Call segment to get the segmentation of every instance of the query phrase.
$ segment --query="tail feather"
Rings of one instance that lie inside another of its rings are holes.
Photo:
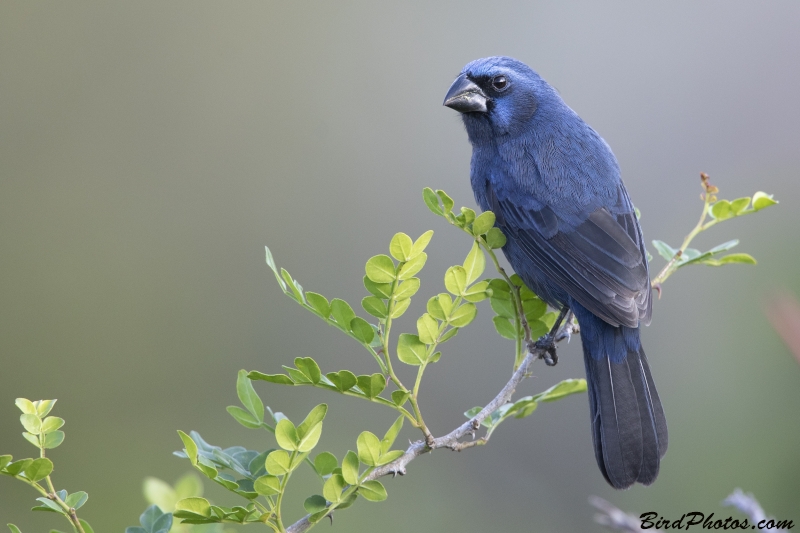
[[[580,324],[588,388],[593,441],[598,466],[609,484],[619,489],[625,489],[637,482],[648,485],[655,481],[659,471],[660,460],[666,451],[668,437],[664,413],[640,342],[638,329],[611,326],[576,304],[573,308]]]

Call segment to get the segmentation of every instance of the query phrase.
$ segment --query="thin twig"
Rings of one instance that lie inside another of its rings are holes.
[[[792,295],[787,293],[778,295],[771,299],[768,304],[766,311],[768,317],[773,327],[796,358],[798,363],[800,363],[800,304]]]
[[[737,510],[746,515],[754,527],[768,518],[762,507],[753,495],[749,493],[745,493],[738,488],[722,502],[722,505],[736,508]],[[780,532],[789,531],[785,529],[773,529],[772,531]]]
[[[607,501],[597,496],[590,496],[589,503],[594,507],[600,511],[594,518],[596,523],[613,530],[620,531],[626,533],[639,533],[642,531],[641,526],[641,520],[634,515],[625,512],[619,509]],[[648,533],[660,533],[660,530],[648,529]]]
[[[488,418],[491,414],[510,400],[520,382],[528,376],[528,368],[535,360],[540,358],[546,353],[546,349],[537,348],[529,351],[525,358],[498,394],[476,415],[442,437],[434,438],[428,443],[422,440],[412,442],[403,455],[391,463],[378,467],[362,480],[369,481],[388,475],[405,475],[407,465],[419,456],[434,450],[443,448],[458,451],[483,444],[489,439],[485,438],[472,441],[460,442],[466,435],[473,435],[480,426],[482,421]],[[303,533],[313,526],[307,515],[286,529],[287,533]],[[556,336],[557,341],[568,337],[574,332],[572,321],[567,321]]]

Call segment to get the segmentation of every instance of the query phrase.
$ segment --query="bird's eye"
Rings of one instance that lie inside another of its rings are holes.
[[[493,88],[499,91],[503,91],[508,87],[509,83],[505,76],[497,76],[492,79],[492,84]]]

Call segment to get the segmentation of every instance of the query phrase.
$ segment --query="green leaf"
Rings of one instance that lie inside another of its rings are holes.
[[[754,211],[758,211],[765,208],[778,203],[777,201],[773,199],[773,195],[771,195],[761,191],[755,193],[753,197],[753,207]]]
[[[441,344],[453,338],[458,332],[458,328],[452,328],[448,330],[440,337],[439,342]],[[437,358],[432,357],[430,362],[436,362]]]
[[[355,452],[349,450],[342,461],[342,475],[346,483],[350,485],[358,485],[359,467],[359,459]]]
[[[367,321],[360,317],[357,316],[351,320],[350,327],[350,331],[356,339],[366,344],[369,344],[374,340],[375,332],[373,328]]]
[[[495,227],[489,230],[486,234],[486,242],[488,246],[492,249],[496,249],[501,248],[506,245],[507,240],[505,236],[499,228]]]
[[[326,404],[319,404],[311,410],[305,419],[297,428],[297,433],[299,440],[298,451],[303,452],[308,452],[316,446],[320,437],[322,428],[322,422],[326,415],[328,407]]]
[[[365,268],[366,274],[369,279],[375,283],[392,283],[396,278],[396,268],[394,263],[390,257],[382,254],[374,256],[367,261]]]
[[[65,423],[64,419],[58,417],[50,416],[45,418],[42,422],[41,433],[50,433],[62,427]]]
[[[403,455],[405,453],[401,450],[393,450],[382,455],[379,461],[379,466],[385,465],[394,461]]]
[[[391,393],[392,402],[398,406],[402,406],[407,401],[411,394],[409,391],[396,390]]]
[[[494,326],[499,335],[507,339],[516,340],[517,336],[517,332],[515,331],[515,327],[508,318],[501,316],[495,316],[493,319]]]
[[[54,400],[40,400],[34,403],[36,407],[36,413],[40,417],[44,418],[51,411],[55,404],[57,400],[53,399]]]
[[[439,301],[439,295],[429,298],[427,305],[427,310],[430,315],[435,318],[439,320],[446,320],[446,315]]]
[[[390,253],[395,259],[401,262],[407,262],[410,258],[413,245],[412,239],[406,233],[399,232],[394,235],[390,243]]]
[[[177,511],[188,511],[195,514],[207,517],[211,517],[211,507],[209,503],[206,499],[198,497],[192,497],[179,500],[176,504],[176,511],[175,516],[178,516]]]
[[[394,294],[394,298],[397,300],[407,299],[414,295],[418,291],[420,286],[420,282],[419,278],[411,277],[399,284]]]
[[[263,421],[264,413],[264,407],[262,401],[254,389],[251,380],[247,378],[247,370],[239,370],[237,377],[236,388],[238,397],[243,406],[260,422]]]
[[[438,197],[431,188],[427,187],[423,189],[423,199],[425,203],[428,207],[430,211],[437,215],[442,216],[443,212],[440,206],[439,198]]]
[[[291,296],[297,301],[302,303],[304,300],[302,288],[298,282],[292,278],[288,271],[281,267],[280,271],[282,277],[291,290]]]
[[[658,252],[665,260],[670,261],[675,255],[678,251],[662,241],[658,240],[653,240],[652,243]]]
[[[737,263],[744,264],[757,264],[756,260],[751,255],[744,253],[737,253],[724,256],[718,259],[706,259],[700,262],[703,264],[711,266],[721,266],[725,264]]]
[[[424,363],[426,359],[426,345],[422,343],[417,335],[404,333],[399,335],[397,350],[397,354],[400,361],[410,365],[418,366]]]
[[[443,212],[446,214],[451,212],[454,204],[454,202],[451,197],[450,197],[442,190],[437,190],[436,193],[441,201],[443,206]]]
[[[184,445],[185,451],[190,461],[193,465],[197,465],[198,448],[196,444],[192,438],[188,435],[182,431],[178,430],[178,433]]]
[[[323,296],[314,292],[306,292],[306,298],[309,304],[319,316],[327,320],[329,318],[331,309],[328,300]]]
[[[365,275],[363,279],[364,286],[368,291],[375,296],[381,299],[387,299],[391,297],[392,289],[392,283],[376,283],[369,279],[369,277]]]
[[[226,409],[231,416],[244,427],[252,429],[257,429],[261,427],[261,422],[256,419],[253,415],[244,409],[237,406],[228,406]]]
[[[315,384],[319,383],[321,376],[321,371],[318,365],[313,358],[309,357],[303,358],[299,357],[294,359],[295,366],[299,372],[301,372],[311,383]]]
[[[385,319],[388,315],[388,311],[386,303],[380,298],[376,296],[368,296],[362,299],[362,306],[367,313],[381,319]]]
[[[390,316],[394,319],[402,316],[408,308],[410,304],[410,297],[405,299],[396,301],[394,305]]]
[[[439,325],[435,319],[429,314],[425,312],[417,321],[418,339],[425,344],[433,344],[438,337],[439,331]]]
[[[475,220],[476,216],[475,211],[469,208],[465,207],[461,207],[461,214],[458,218],[463,223],[462,227],[466,227],[470,225]]]
[[[342,491],[344,489],[345,483],[343,476],[340,474],[332,474],[323,486],[323,495],[329,502],[337,503],[341,501]]]
[[[266,374],[256,371],[250,371],[248,374],[248,378],[252,380],[260,380],[278,384],[291,385],[295,384],[293,380],[288,376],[284,374]]]
[[[276,450],[267,455],[265,462],[265,468],[268,473],[274,476],[282,476],[291,471],[291,463],[290,456],[285,450]]]
[[[337,324],[347,331],[352,320],[356,316],[353,310],[349,304],[343,300],[335,298],[331,302],[331,312]]]
[[[152,477],[148,477],[144,479],[143,488],[143,494],[146,500],[150,503],[166,509],[173,509],[175,502],[182,498],[201,495],[203,493],[194,493],[177,495],[177,491],[171,486],[164,481],[160,479]]]
[[[278,445],[285,450],[293,451],[297,450],[299,440],[296,429],[293,423],[287,419],[282,419],[277,424],[275,428],[275,434]]]
[[[467,282],[467,272],[464,267],[456,265],[449,268],[446,272],[444,279],[445,286],[449,292],[457,296],[463,294],[466,288]]]
[[[21,472],[29,465],[33,462],[33,459],[25,458],[27,459],[21,459],[10,463],[6,465],[5,470],[9,475],[13,476],[17,476]]]
[[[537,295],[526,286],[521,286],[519,292],[521,301],[535,300],[539,301],[540,300]]]
[[[496,217],[492,211],[487,211],[476,217],[473,223],[472,232],[474,236],[478,236],[486,233],[494,226]]]
[[[522,302],[523,311],[528,321],[536,320],[543,316],[547,310],[547,305],[544,301],[537,299],[529,299]]]
[[[184,475],[175,483],[174,492],[178,499],[194,496],[201,496],[203,492],[203,487],[201,479],[197,475],[192,472]],[[263,466],[263,458],[261,461],[261,466]]]
[[[283,291],[286,292],[287,288],[285,282],[282,280],[275,263],[271,252],[269,248],[265,246],[266,256],[266,262],[273,272]]]
[[[387,497],[387,493],[385,488],[379,481],[371,480],[364,483],[359,487],[358,492],[368,501],[372,501],[376,502],[385,500]]]
[[[742,214],[746,209],[749,205],[751,200],[749,197],[744,197],[731,201],[731,210],[737,215]]]
[[[94,531],[92,527],[83,519],[79,519],[79,521],[82,527],[83,527],[84,533],[94,533]],[[154,533],[168,533],[169,530],[171,526],[171,518],[169,519],[170,527],[167,527],[165,530],[161,531],[157,531]]]
[[[499,299],[511,300],[511,289],[508,283],[503,279],[496,278],[489,280],[489,289],[492,290],[492,298]]]
[[[566,379],[537,395],[538,401],[543,401],[548,402],[557,400],[573,394],[586,392],[587,388],[587,384],[585,379]]]
[[[15,525],[10,523],[8,523],[7,526],[10,529],[11,533],[21,533],[20,529]]]
[[[486,259],[483,251],[475,240],[471,249],[464,263],[464,269],[466,272],[466,284],[470,285],[478,279],[484,273]]]
[[[716,254],[721,252],[726,251],[738,245],[740,241],[737,239],[732,240],[716,246],[711,249],[707,253],[712,254]]]
[[[312,514],[326,510],[327,506],[327,500],[323,496],[319,495],[312,495],[304,500],[304,508],[307,513]]]
[[[33,445],[38,448],[42,448],[41,447],[40,437],[29,433],[27,432],[22,432],[22,436],[29,442]]]
[[[16,406],[21,410],[23,414],[27,414],[38,415],[37,410],[34,404],[30,400],[23,398],[17,398],[15,401]]]
[[[43,449],[52,449],[58,447],[64,441],[65,435],[63,431],[58,430],[52,432],[45,435],[44,440]]]
[[[330,475],[338,466],[338,462],[335,456],[329,452],[323,452],[315,457],[314,462],[315,468],[320,476]]]
[[[405,417],[401,414],[388,430],[381,441],[381,445],[380,452],[382,456],[389,452],[397,437],[403,425]]]
[[[284,365],[282,366],[287,372],[292,381],[296,384],[310,384],[312,383],[309,378],[300,371],[298,369]]]
[[[448,321],[449,324],[457,328],[462,328],[469,324],[477,316],[477,307],[473,304],[468,302],[463,304],[454,311],[451,314]]]
[[[428,245],[434,233],[433,230],[428,230],[419,237],[414,243],[412,247],[411,251],[409,255],[409,259],[411,259],[423,252]]]
[[[481,281],[467,288],[463,296],[468,301],[473,302],[478,302],[483,300],[490,296],[488,289],[489,283],[486,281]]]
[[[267,496],[271,496],[280,494],[280,482],[279,478],[273,475],[265,475],[256,479],[253,484],[254,490],[260,495]]]
[[[386,381],[384,376],[379,373],[373,373],[375,374],[358,376],[357,380],[357,384],[367,397],[371,399],[376,397],[383,391],[386,386]]]
[[[326,374],[326,376],[340,392],[344,392],[350,389],[357,384],[357,378],[352,372],[345,370]]]
[[[9,464],[13,459],[14,458],[10,455],[0,455],[0,470],[3,470],[7,464]]]
[[[25,414],[20,415],[20,420],[22,424],[26,431],[34,435],[38,435],[41,433],[42,421],[37,414],[29,414],[25,413]]]
[[[402,280],[408,280],[417,274],[424,266],[427,260],[427,255],[425,252],[421,252],[402,265],[397,275],[397,279]]]
[[[88,499],[88,494],[83,491],[78,491],[68,495],[64,502],[68,507],[73,508],[77,510],[85,504]]]
[[[40,505],[32,508],[31,511],[45,511],[58,513],[66,516],[65,511],[60,508],[58,504],[53,501],[49,499],[44,497],[36,498],[36,500],[42,503]]]
[[[37,482],[47,477],[53,471],[53,463],[48,458],[39,458],[34,460],[24,468],[25,477],[30,481]]]
[[[710,207],[709,212],[710,216],[720,221],[728,219],[733,217],[736,215],[734,211],[732,211],[730,202],[726,200],[719,200]]]
[[[377,466],[379,462],[381,454],[381,441],[375,435],[368,431],[364,431],[358,436],[357,443],[358,456],[361,462],[366,465],[372,467]]]

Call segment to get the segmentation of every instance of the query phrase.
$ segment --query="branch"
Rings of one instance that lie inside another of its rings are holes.
[[[738,488],[722,502],[722,505],[736,508],[739,511],[747,516],[754,526],[767,519],[766,514],[759,503],[752,494],[744,492]],[[785,529],[776,530],[773,531],[788,531]]]
[[[638,533],[642,531],[641,526],[641,520],[637,517],[631,514],[626,513],[600,497],[594,496],[589,497],[589,503],[594,507],[600,511],[594,518],[597,523],[610,529],[627,533]],[[659,533],[660,530],[647,530],[651,533]]]
[[[496,396],[479,413],[444,436],[432,439],[430,445],[423,440],[412,442],[403,455],[391,463],[375,468],[363,481],[374,480],[386,475],[405,475],[407,465],[419,456],[437,449],[444,448],[457,451],[484,444],[488,441],[488,437],[465,442],[459,440],[468,435],[474,437],[475,433],[480,427],[482,422],[503,405],[509,402],[520,382],[529,376],[528,371],[531,364],[537,359],[547,356],[547,349],[541,348],[532,348],[528,353],[510,379]],[[286,533],[302,533],[313,527],[308,514],[286,529]],[[572,321],[568,319],[555,337],[556,342],[569,338],[576,328]]]
[[[780,336],[796,358],[798,363],[800,363],[800,305],[794,297],[789,294],[783,294],[775,297],[769,302],[766,309],[767,315],[773,327]]]

